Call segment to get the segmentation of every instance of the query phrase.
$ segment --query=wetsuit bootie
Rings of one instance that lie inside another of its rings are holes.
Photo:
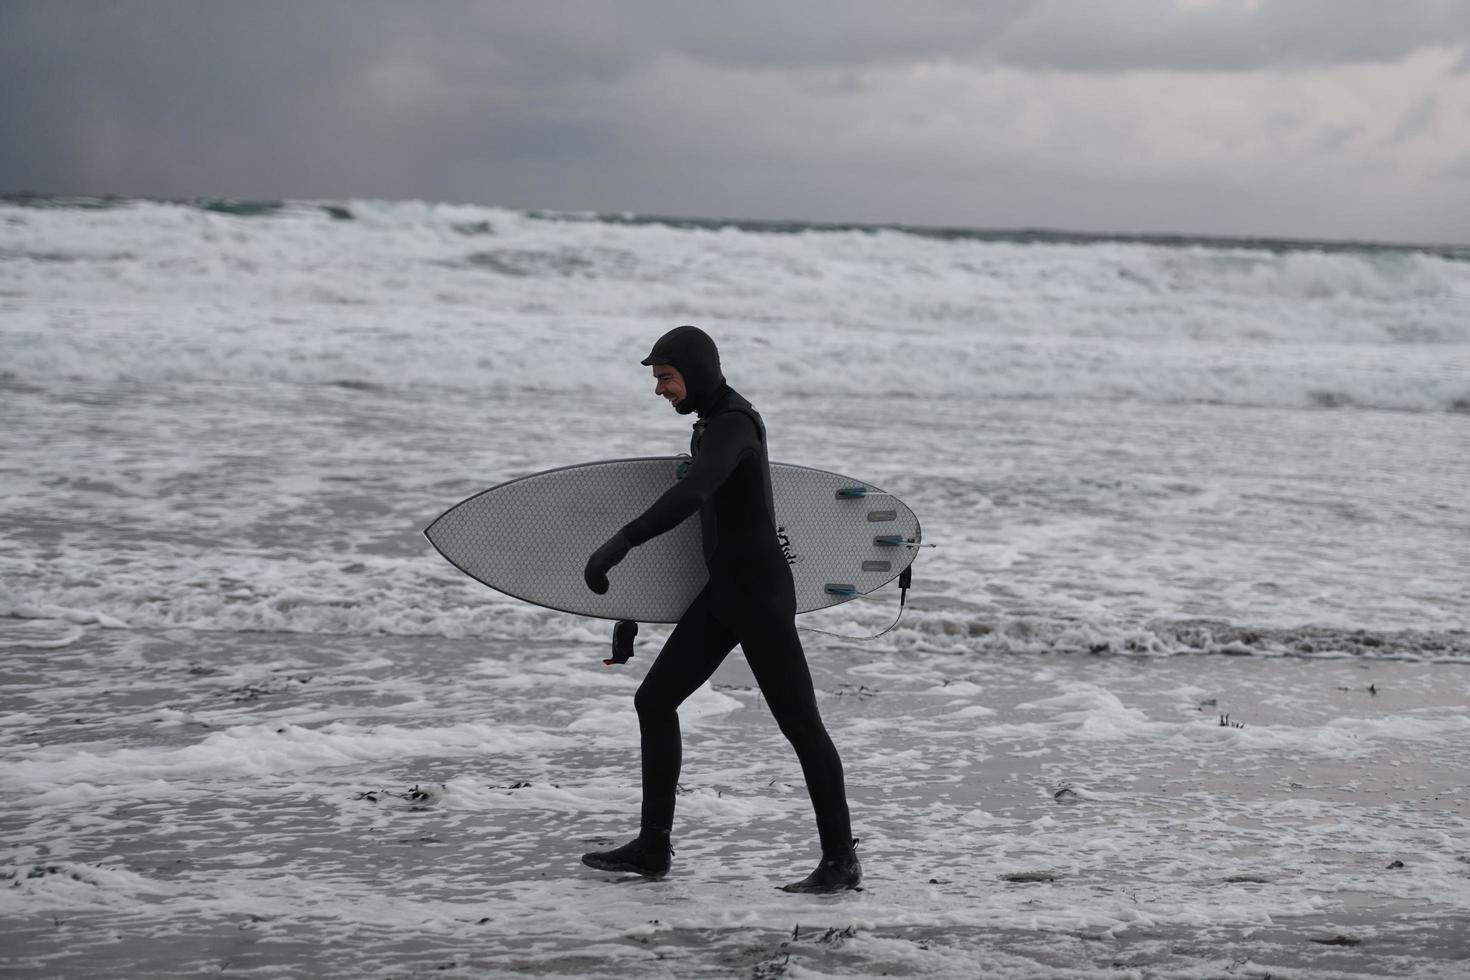
[[[638,838],[620,847],[610,850],[585,853],[581,859],[584,864],[597,870],[614,872],[633,873],[652,879],[663,878],[670,869],[672,852],[667,831],[656,832],[643,831]]]
[[[862,879],[861,866],[855,851],[858,840],[853,838],[852,845],[845,850],[835,853],[824,853],[823,858],[814,871],[801,881],[781,886],[782,890],[795,893],[826,894],[857,888]]]

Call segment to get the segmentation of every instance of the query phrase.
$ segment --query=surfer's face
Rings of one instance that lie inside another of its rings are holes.
[[[653,375],[656,380],[655,394],[666,399],[676,407],[687,395],[686,385],[680,372],[671,365],[655,365],[652,369]]]

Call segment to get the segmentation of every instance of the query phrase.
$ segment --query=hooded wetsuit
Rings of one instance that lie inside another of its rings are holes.
[[[636,546],[675,527],[697,511],[700,515],[709,582],[685,611],[634,697],[641,730],[644,828],[667,831],[672,825],[682,748],[676,708],[706,681],[738,642],[769,707],[799,757],[816,816],[823,851],[834,854],[850,849],[851,837],[841,761],[820,717],[806,660],[794,623],[796,607],[793,580],[777,537],[764,425],[752,405],[724,382],[714,341],[697,328],[685,326],[661,337],[644,365],[669,364],[681,371],[687,395],[676,407],[682,414],[699,413],[691,445],[692,460],[685,477],[621,530],[629,544]]]

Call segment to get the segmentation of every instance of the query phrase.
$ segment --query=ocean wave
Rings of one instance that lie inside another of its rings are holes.
[[[627,212],[564,211],[544,210],[528,212],[533,217],[551,221],[589,222],[639,226],[654,225],[686,230],[735,230],[763,234],[845,233],[850,232],[875,233],[890,232],[945,241],[971,241],[1045,245],[1091,245],[1117,243],[1184,248],[1193,247],[1266,252],[1389,253],[1416,252],[1435,255],[1454,261],[1470,261],[1470,246],[1444,244],[1186,234],[1094,232],[1026,228],[994,229],[953,226],[931,226],[896,223],[816,222],[789,220],[673,216]]]
[[[1135,622],[979,614],[911,607],[881,639],[872,635],[890,625],[872,608],[857,614],[841,611],[797,619],[811,650],[864,644],[900,656],[906,652],[995,656],[1045,654],[1105,657],[1168,657],[1191,654],[1470,663],[1470,631],[1348,629],[1308,624],[1293,627],[1257,626],[1214,620],[1164,618]],[[422,637],[563,643],[601,647],[611,641],[611,624],[486,595],[485,601],[464,605],[428,605],[410,590],[369,590],[353,596],[288,591],[256,596],[247,590],[230,595],[197,595],[160,603],[92,609],[0,603],[0,647],[54,648],[75,645],[94,629],[152,631],[183,629],[202,632]],[[655,652],[669,627],[646,624],[638,646],[645,655]]]
[[[515,213],[533,220],[560,223],[667,228],[682,231],[709,232],[736,231],[753,235],[860,234],[876,235],[889,233],[945,242],[976,242],[1052,246],[1139,245],[1178,249],[1198,248],[1234,252],[1356,254],[1425,254],[1459,262],[1470,262],[1470,246],[1453,244],[1164,233],[1087,232],[1039,228],[991,228],[921,225],[886,222],[854,222],[685,216],[630,212],[570,211],[541,209]],[[414,201],[245,199],[216,197],[168,198],[23,192],[0,192],[0,205],[45,210],[103,210],[162,205],[244,217],[272,217],[296,211],[314,210],[336,220],[355,220],[361,212],[380,213],[391,218],[410,212],[433,213],[506,210],[495,207]],[[457,229],[467,234],[489,233],[494,227],[489,221],[458,222]]]
[[[1262,627],[1211,620],[1159,619],[1137,624],[1127,624],[1029,619],[999,620],[943,614],[919,615],[909,622],[912,646],[929,651],[1085,654],[1095,656],[1172,656],[1188,654],[1384,659],[1442,662],[1470,662],[1470,631],[1363,630],[1307,625],[1292,627]]]
[[[741,384],[762,394],[1148,402],[1463,413],[1470,397],[1470,263],[1411,249],[1278,250],[1100,241],[1023,243],[994,239],[921,237],[895,230],[814,230],[782,235],[723,226],[551,221],[508,210],[406,202],[353,201],[343,206],[351,222],[320,203],[270,202],[235,207],[134,202],[105,207],[21,207],[12,201],[0,232],[0,342],[6,349],[6,386],[70,382],[269,383],[577,392],[614,390],[657,330],[681,321],[706,324],[741,364]]]

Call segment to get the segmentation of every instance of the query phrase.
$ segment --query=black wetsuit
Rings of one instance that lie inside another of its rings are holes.
[[[707,355],[699,343],[664,362],[679,368],[689,390],[679,409],[699,412],[691,447],[692,460],[685,477],[621,531],[634,547],[675,527],[697,511],[700,515],[709,581],[679,620],[634,698],[641,729],[644,828],[668,831],[672,825],[682,749],[676,708],[706,681],[738,642],[776,721],[798,755],[815,813],[824,854],[849,851],[851,836],[841,760],[820,718],[809,671],[795,625],[795,597],[792,576],[777,538],[764,424],[749,402],[724,383],[711,340]]]

